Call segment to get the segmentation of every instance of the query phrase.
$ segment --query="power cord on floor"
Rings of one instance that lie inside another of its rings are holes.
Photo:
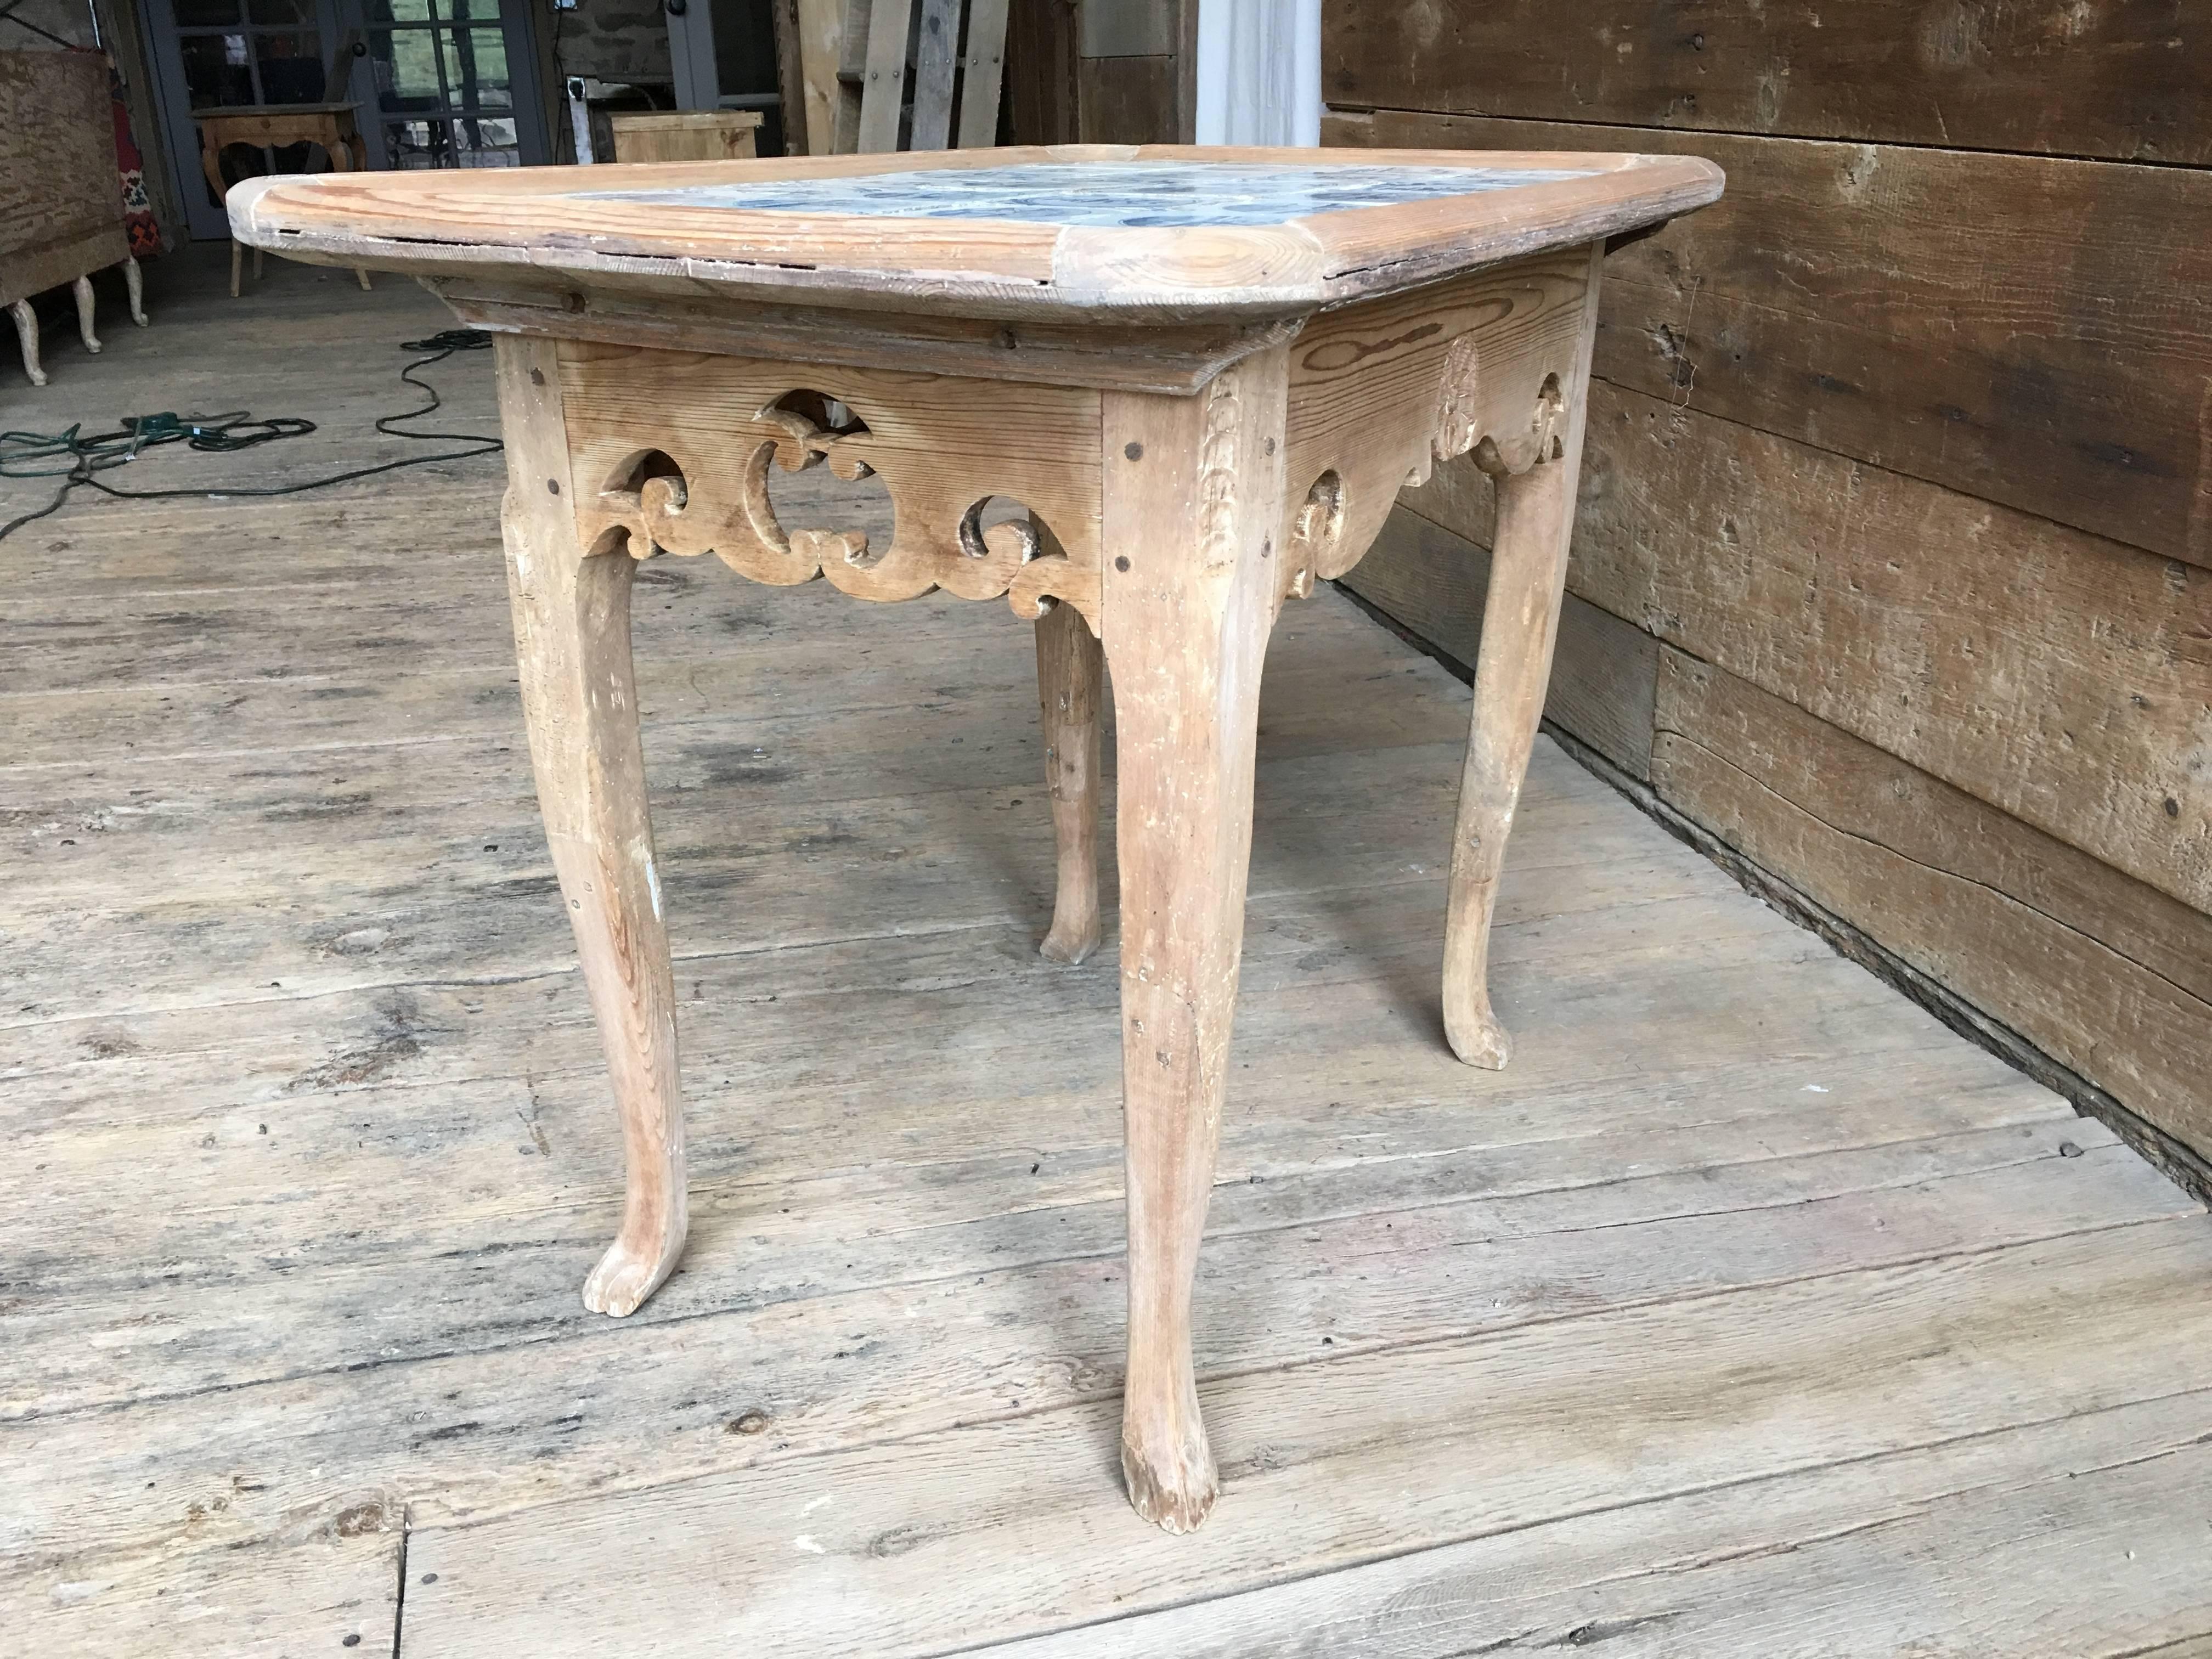
[[[0,477],[58,477],[63,483],[47,506],[0,525],[0,541],[24,526],[57,513],[76,488],[85,485],[117,498],[143,500],[232,496],[276,496],[297,494],[401,469],[495,453],[504,448],[500,440],[475,434],[403,430],[400,425],[428,416],[442,406],[438,392],[416,374],[459,351],[489,348],[492,337],[481,331],[462,327],[400,344],[404,351],[427,353],[402,367],[399,378],[427,394],[428,401],[416,409],[377,418],[374,428],[380,434],[409,440],[471,444],[475,447],[386,462],[299,483],[275,486],[128,490],[106,484],[95,475],[130,462],[149,448],[178,442],[203,453],[228,453],[314,432],[315,423],[296,417],[252,418],[247,411],[181,417],[173,413],[125,417],[116,431],[87,435],[79,424],[54,435],[18,431],[0,432]],[[35,465],[65,459],[65,465]]]

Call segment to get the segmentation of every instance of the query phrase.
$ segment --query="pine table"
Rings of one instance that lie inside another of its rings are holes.
[[[1102,665],[1115,673],[1130,1311],[1121,1461],[1135,1509],[1175,1532],[1199,1524],[1217,1492],[1190,1358],[1190,1301],[1223,1103],[1241,953],[1261,659],[1279,607],[1358,561],[1404,487],[1465,453],[1497,481],[1497,527],[1444,921],[1443,1033],[1462,1060],[1500,1067],[1510,1047],[1486,992],[1487,936],[1505,844],[1543,705],[1561,602],[1606,246],[1718,197],[1719,169],[1693,158],[1593,154],[1281,150],[1091,146],[603,167],[272,177],[240,183],[228,198],[236,239],[300,260],[417,275],[465,321],[493,331],[510,476],[502,517],[524,704],[544,820],[624,1125],[628,1197],[619,1232],[584,1287],[591,1309],[627,1315],[672,1271],[687,1231],[684,1135],[672,974],[641,758],[628,617],[636,561],[712,553],[739,574],[776,585],[823,579],[858,599],[1003,598],[1034,625],[1058,872],[1047,957],[1074,964],[1101,940],[1096,866]],[[825,463],[842,477],[881,477],[896,514],[886,546],[854,530],[779,523],[768,472]],[[994,499],[1025,506],[1027,520],[985,521]]]

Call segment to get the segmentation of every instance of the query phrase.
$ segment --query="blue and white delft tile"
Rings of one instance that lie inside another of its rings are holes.
[[[1594,169],[1514,169],[1345,163],[1331,165],[1207,162],[1023,163],[575,193],[580,199],[811,215],[1008,220],[1089,228],[1177,228],[1270,225],[1317,214],[1500,191],[1590,175]]]

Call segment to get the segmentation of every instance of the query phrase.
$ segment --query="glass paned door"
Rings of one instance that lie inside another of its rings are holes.
[[[386,166],[403,168],[515,166],[546,160],[535,102],[517,82],[527,74],[526,0],[368,0],[367,37],[377,98],[377,117]]]
[[[327,70],[325,38],[317,13],[319,0],[175,0],[173,9],[187,100],[191,110],[321,101]]]
[[[202,172],[200,137],[191,116],[207,109],[324,102],[331,58],[343,34],[344,0],[148,0],[144,10],[154,83],[175,187],[193,239],[216,239],[228,234],[224,210]],[[291,171],[327,164],[317,149],[301,143],[260,153],[234,146],[221,160],[227,182],[269,167]]]
[[[370,167],[539,164],[550,159],[531,30],[530,0],[146,0],[145,11],[156,88],[175,180],[194,239],[221,239],[228,234],[223,210],[202,176],[194,110],[323,101],[331,55],[349,37],[362,44],[341,100],[353,100]],[[227,179],[272,165],[283,171],[324,165],[319,152],[303,144],[258,160],[241,148],[228,151],[223,165]]]

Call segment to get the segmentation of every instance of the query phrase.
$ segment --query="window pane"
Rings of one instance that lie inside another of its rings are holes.
[[[314,0],[248,0],[249,20],[256,25],[313,25],[315,21]]]
[[[434,167],[510,167],[520,165],[515,124],[510,119],[434,118],[386,124],[386,148],[395,167],[416,170]]]
[[[246,38],[243,33],[230,35],[188,35],[180,38],[181,53],[191,105],[194,109],[247,106],[254,101],[253,88],[246,59]]]
[[[377,31],[370,36],[370,54],[380,109],[394,114],[443,108],[436,63],[436,33],[429,30]]]
[[[240,0],[173,0],[173,15],[177,26],[181,28],[236,24],[241,21]]]
[[[367,9],[368,20],[371,25],[392,23],[412,23],[431,21],[437,16],[432,0],[369,0]]]
[[[448,94],[454,108],[512,108],[513,100],[502,36],[497,29],[438,30],[444,53]]]
[[[519,166],[520,162],[515,123],[510,119],[477,120],[460,118],[451,123],[455,140],[455,164],[471,167]]]
[[[441,0],[443,16],[455,22],[496,21],[501,15],[501,0]]]
[[[327,74],[320,56],[319,36],[313,31],[257,33],[253,38],[258,58],[263,101],[269,104],[311,103],[321,101]]]
[[[451,143],[446,122],[435,120],[414,120],[386,124],[386,151],[393,168],[414,170],[449,164]]]

